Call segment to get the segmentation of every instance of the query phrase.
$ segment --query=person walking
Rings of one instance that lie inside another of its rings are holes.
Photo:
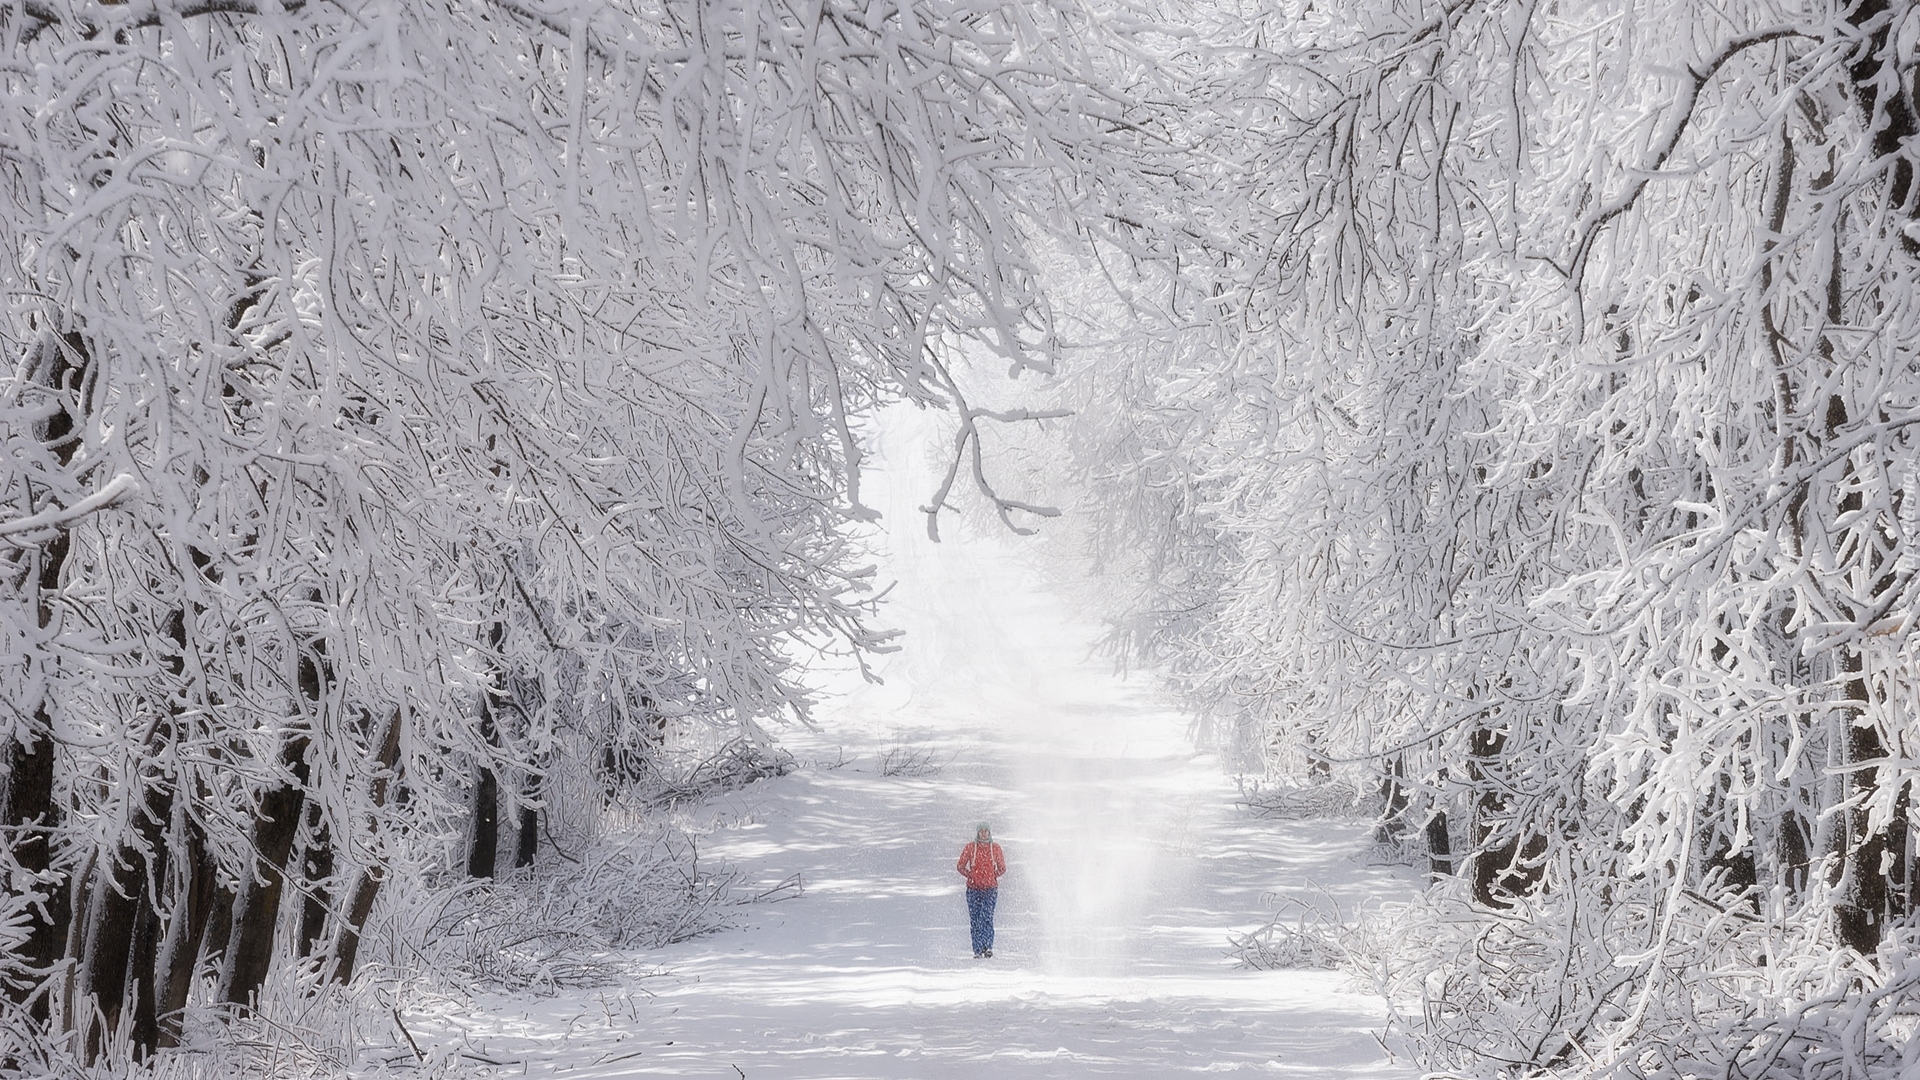
[[[983,822],[978,825],[975,840],[964,847],[956,864],[956,869],[967,881],[966,896],[974,958],[991,957],[994,940],[994,913],[997,901],[997,882],[1007,871],[1004,853],[1000,845],[993,841],[989,825]]]

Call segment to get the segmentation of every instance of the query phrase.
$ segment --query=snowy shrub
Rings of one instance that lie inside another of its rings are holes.
[[[154,1071],[153,1080],[181,1080],[227,1076],[250,1076],[289,1080],[317,1080],[344,1075],[358,1051],[336,1001],[310,998],[301,1016],[282,1019],[272,1007],[225,1017],[223,1024],[201,1026],[208,1033],[204,1041],[183,1047],[183,1053]]]
[[[626,796],[649,808],[669,808],[699,801],[767,779],[786,775],[798,767],[791,754],[776,746],[767,746],[758,740],[744,736],[727,740],[715,749],[661,756],[649,763],[647,771],[629,788]]]
[[[26,1009],[7,1001],[0,1003],[0,1077],[41,1078],[45,1080],[92,1080],[96,1073],[92,1073],[63,1049],[57,1041],[45,1037],[43,1022],[36,1019]]]
[[[432,1061],[432,1049],[415,1046],[403,1015],[424,1005],[449,1006],[439,978],[416,969],[401,973],[376,964],[352,985],[329,984],[309,973],[278,970],[268,977],[255,1010],[236,1010],[219,1002],[197,999],[189,1006],[185,1039],[177,1049],[145,1063],[141,1071],[120,1074],[150,1080],[227,1080],[234,1077],[260,1077],[275,1080],[331,1080],[344,1076],[400,1074],[426,1077],[452,1075]]]
[[[1909,1080],[1920,1073],[1920,933],[1910,930],[1891,939],[1876,965],[1860,965],[1840,956],[1818,983],[1839,987],[1784,999],[1763,995],[1743,1009],[1727,1011],[1680,1045],[1659,1053],[1642,1053],[1612,1073],[1638,1080],[1682,1080],[1694,1076],[1718,1076],[1750,1080],[1779,1076],[1811,1080]]]
[[[1333,969],[1351,965],[1359,926],[1344,919],[1331,898],[1323,895],[1311,901],[1286,896],[1280,909],[1266,925],[1252,931],[1229,935],[1230,952],[1243,967],[1260,970],[1295,968]]]
[[[1768,918],[1681,892],[1670,910],[1641,890],[1623,887],[1610,896],[1550,891],[1496,912],[1474,902],[1467,883],[1450,879],[1412,903],[1384,905],[1368,917],[1366,932],[1345,938],[1344,967],[1376,986],[1405,1015],[1407,1035],[1428,1066],[1461,1076],[1550,1075],[1591,1080],[1683,1080],[1687,1077],[1815,1077],[1821,1080],[1891,1080],[1912,1075],[1920,984],[1912,931],[1897,934],[1870,963],[1828,940],[1809,939],[1804,923]]]
[[[46,901],[49,891],[27,867],[23,867],[14,855],[15,834],[0,832],[0,881],[6,884],[0,892],[0,985],[11,992],[0,1000],[0,1006],[17,999],[21,990],[33,986],[33,974],[22,961],[22,953],[35,921],[34,907]]]
[[[1243,785],[1239,803],[1245,810],[1257,817],[1286,820],[1355,819],[1377,816],[1380,801],[1348,782],[1336,780],[1318,784],[1269,784]]]
[[[727,927],[740,905],[754,898],[742,891],[740,875],[724,866],[702,865],[692,837],[659,828],[583,855],[577,865],[554,866],[547,873],[512,876],[488,883],[466,883],[438,900],[433,918],[417,928],[421,963],[430,971],[448,973],[467,985],[542,990],[610,985],[632,969],[632,952],[685,941]]]
[[[1582,920],[1543,901],[1522,909],[1493,913],[1475,905],[1458,880],[1448,880],[1411,905],[1386,905],[1377,916],[1384,928],[1370,938],[1373,949],[1352,959],[1355,970],[1374,979],[1383,993],[1399,1007],[1418,1009],[1410,1037],[1430,1067],[1444,1067],[1475,1074],[1480,1067],[1495,1071],[1514,1066],[1556,1067],[1595,1039],[1595,1027],[1617,1022],[1626,1013],[1620,995],[1634,986],[1641,971],[1632,967],[1615,970],[1615,948],[1645,938],[1634,934],[1630,919]]]

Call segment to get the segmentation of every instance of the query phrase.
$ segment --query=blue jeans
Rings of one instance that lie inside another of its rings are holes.
[[[994,913],[997,900],[997,888],[978,889],[969,887],[966,891],[966,896],[973,949],[976,954],[992,949],[994,941]]]

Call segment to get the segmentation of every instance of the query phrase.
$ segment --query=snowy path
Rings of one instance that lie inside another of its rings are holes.
[[[1192,1071],[1307,1077],[1409,1077],[1418,1070],[1382,1049],[1383,1006],[1326,971],[1240,971],[1225,957],[1225,932],[1263,923],[1278,892],[1309,896],[1322,886],[1345,905],[1407,891],[1405,878],[1361,862],[1360,825],[1253,822],[1235,812],[1233,784],[1183,740],[1184,721],[1159,703],[1143,678],[1120,679],[1088,652],[1096,628],[1075,618],[1002,537],[927,542],[912,504],[934,486],[916,454],[894,444],[881,456],[905,475],[876,474],[869,496],[898,530],[888,571],[901,582],[888,615],[909,630],[908,650],[884,659],[885,686],[849,684],[822,713],[823,732],[785,740],[807,768],[726,798],[709,813],[744,824],[715,832],[702,850],[770,883],[801,872],[806,896],[756,910],[748,927],[649,955],[673,974],[558,998],[493,998],[462,1014],[418,1020],[439,1039],[462,1037],[475,1055],[516,1065],[502,1074],[591,1077],[902,1078],[1165,1076]],[[981,819],[992,821],[1008,853],[995,958],[971,959],[955,854]],[[933,752],[945,766],[925,777],[881,776],[880,755],[899,744]],[[897,443],[913,435],[897,422],[883,436]]]

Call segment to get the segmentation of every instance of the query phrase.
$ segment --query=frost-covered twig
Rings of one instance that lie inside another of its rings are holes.
[[[916,778],[936,775],[941,772],[945,764],[932,749],[903,744],[887,747],[880,757],[880,771],[883,776]]]

